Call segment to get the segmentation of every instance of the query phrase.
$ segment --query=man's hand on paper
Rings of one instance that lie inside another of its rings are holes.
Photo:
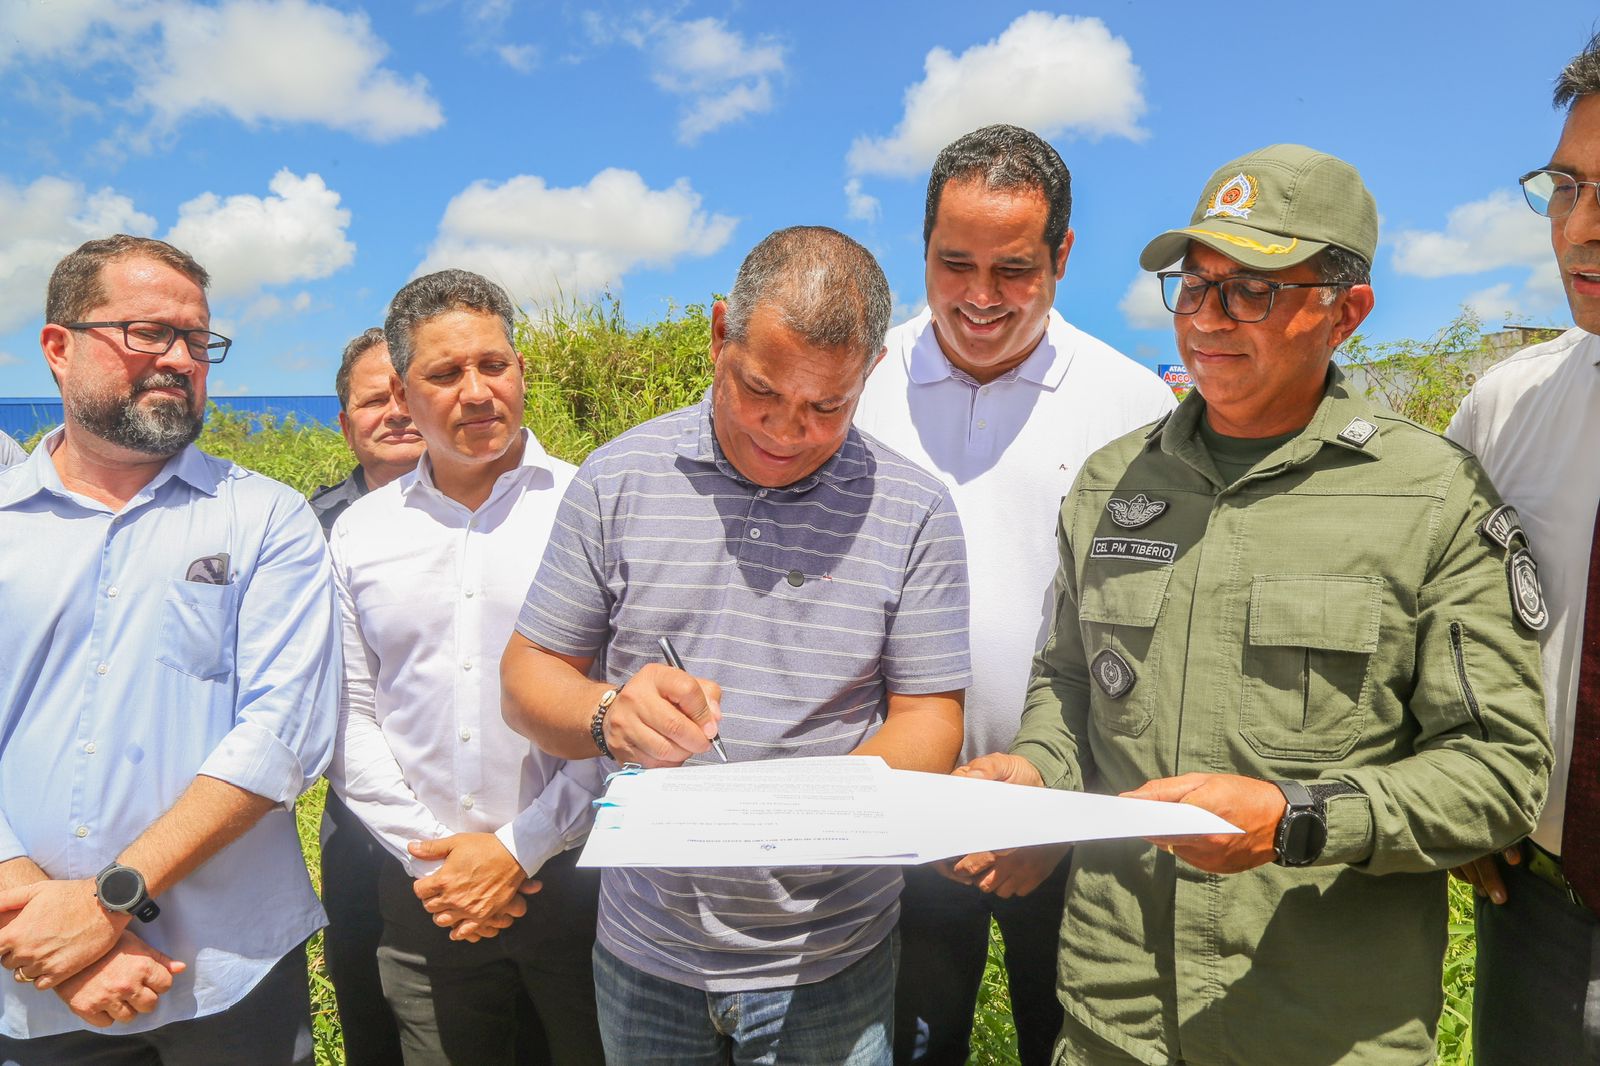
[[[1152,780],[1132,791],[1120,794],[1127,798],[1189,804],[1208,810],[1242,830],[1241,834],[1163,838],[1148,838],[1151,842],[1200,870],[1212,873],[1238,873],[1274,861],[1276,830],[1287,806],[1283,794],[1272,782],[1237,775],[1190,773],[1175,777]]]
[[[1029,894],[1051,874],[1071,849],[1071,843],[1064,843],[973,853],[956,860],[946,860],[933,864],[938,871],[953,880],[973,886],[1002,898],[1010,898]]]
[[[603,727],[608,748],[618,762],[635,762],[647,768],[680,765],[693,755],[707,751],[719,728],[721,687],[716,683],[654,662],[641,668],[623,687],[605,715]]]
[[[1473,887],[1475,895],[1480,898],[1486,897],[1496,904],[1504,904],[1508,898],[1507,889],[1497,864],[1497,856],[1492,854],[1471,861],[1459,867],[1451,869],[1450,873],[1458,879],[1466,882]],[[1522,861],[1521,846],[1514,846],[1503,850],[1498,857],[1510,865],[1520,865]]]
[[[539,890],[540,882],[527,878],[519,862],[493,833],[461,833],[435,840],[410,842],[407,849],[418,859],[444,860],[439,870],[414,882],[413,890],[438,926],[449,928],[451,939],[472,941],[493,937],[527,912],[525,896]]]
[[[1005,898],[1027,894],[1046,878],[1070,848],[1068,844],[978,852],[956,859],[942,860],[931,865],[941,873],[953,880]],[[1018,756],[1002,753],[992,753],[977,758],[955,769],[952,775],[978,778],[1034,787],[1044,787],[1043,779],[1032,764]]]

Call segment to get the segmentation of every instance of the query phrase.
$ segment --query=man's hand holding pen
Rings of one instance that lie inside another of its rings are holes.
[[[711,739],[719,732],[721,688],[717,683],[659,663],[646,664],[624,685],[606,713],[602,725],[608,748],[618,762],[634,762],[648,768],[680,765],[690,757],[711,750]]]

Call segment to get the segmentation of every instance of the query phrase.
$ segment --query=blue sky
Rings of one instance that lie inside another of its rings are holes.
[[[946,141],[988,121],[1012,121],[1046,134],[1073,169],[1075,247],[1056,304],[1069,319],[1149,365],[1176,360],[1154,283],[1135,262],[1146,239],[1186,220],[1208,174],[1228,159],[1273,141],[1301,141],[1351,160],[1373,188],[1382,218],[1371,340],[1431,334],[1467,302],[1488,320],[1570,325],[1542,222],[1522,205],[1515,177],[1548,161],[1562,118],[1548,104],[1552,78],[1591,33],[1593,14],[1563,6],[1523,18],[1503,3],[1271,5],[1117,2],[1052,7],[991,3],[638,4],[465,0],[354,4],[335,0],[0,0],[0,395],[53,395],[37,346],[45,280],[56,259],[84,239],[120,229],[164,237],[192,251],[213,272],[213,325],[237,343],[211,377],[212,393],[329,393],[342,343],[382,318],[388,297],[414,274],[450,264],[489,272],[527,304],[613,292],[634,322],[727,289],[744,251],[770,230],[797,222],[835,225],[865,242],[882,261],[903,315],[922,306],[921,213],[928,163]]]

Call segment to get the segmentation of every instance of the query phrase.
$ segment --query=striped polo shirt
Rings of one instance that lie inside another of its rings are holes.
[[[918,695],[965,689],[971,681],[967,634],[968,591],[963,537],[948,491],[937,479],[855,429],[817,472],[786,488],[763,488],[742,477],[724,457],[712,431],[710,392],[701,403],[646,422],[598,449],[582,464],[566,494],[516,628],[528,639],[561,654],[595,658],[607,680],[620,684],[659,656],[657,639],[669,635],[690,672],[722,686],[722,738],[732,761],[849,753],[883,722],[889,692]],[[614,955],[644,972],[709,991],[788,987],[825,979],[870,951],[895,925],[901,879],[897,867],[854,867],[764,869],[605,869],[602,879],[598,939]]]

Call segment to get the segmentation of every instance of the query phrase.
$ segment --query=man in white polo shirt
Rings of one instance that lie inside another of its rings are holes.
[[[1018,727],[1032,660],[1047,631],[1057,554],[1054,533],[1059,505],[1086,457],[1100,446],[1171,411],[1174,397],[1154,374],[1069,323],[1051,308],[1072,247],[1070,174],[1057,152],[1035,134],[1014,126],[994,125],[966,134],[940,152],[930,175],[924,221],[927,310],[888,333],[886,356],[870,376],[855,424],[939,476],[951,489],[968,541],[974,683],[967,693],[963,762],[1009,745]],[[901,956],[896,999],[895,1061],[965,1064],[992,914],[1003,935],[1014,1016],[1023,1066],[1047,1063],[1063,1014],[1054,992],[1056,949],[1065,881],[1064,847],[970,856],[958,863],[907,869],[900,924]]]
[[[408,1066],[450,1062],[497,1066],[533,1061],[569,1066],[602,1064],[590,962],[596,918],[598,875],[575,869],[576,847],[588,832],[602,777],[596,760],[567,761],[546,755],[503,723],[497,664],[575,468],[548,456],[522,423],[524,363],[512,344],[513,307],[501,287],[467,271],[447,270],[413,280],[394,297],[385,325],[395,388],[428,450],[415,470],[355,501],[334,524],[330,545],[343,618],[345,673],[331,782],[350,809],[395,857],[379,874],[378,905],[384,922],[377,963]]]

